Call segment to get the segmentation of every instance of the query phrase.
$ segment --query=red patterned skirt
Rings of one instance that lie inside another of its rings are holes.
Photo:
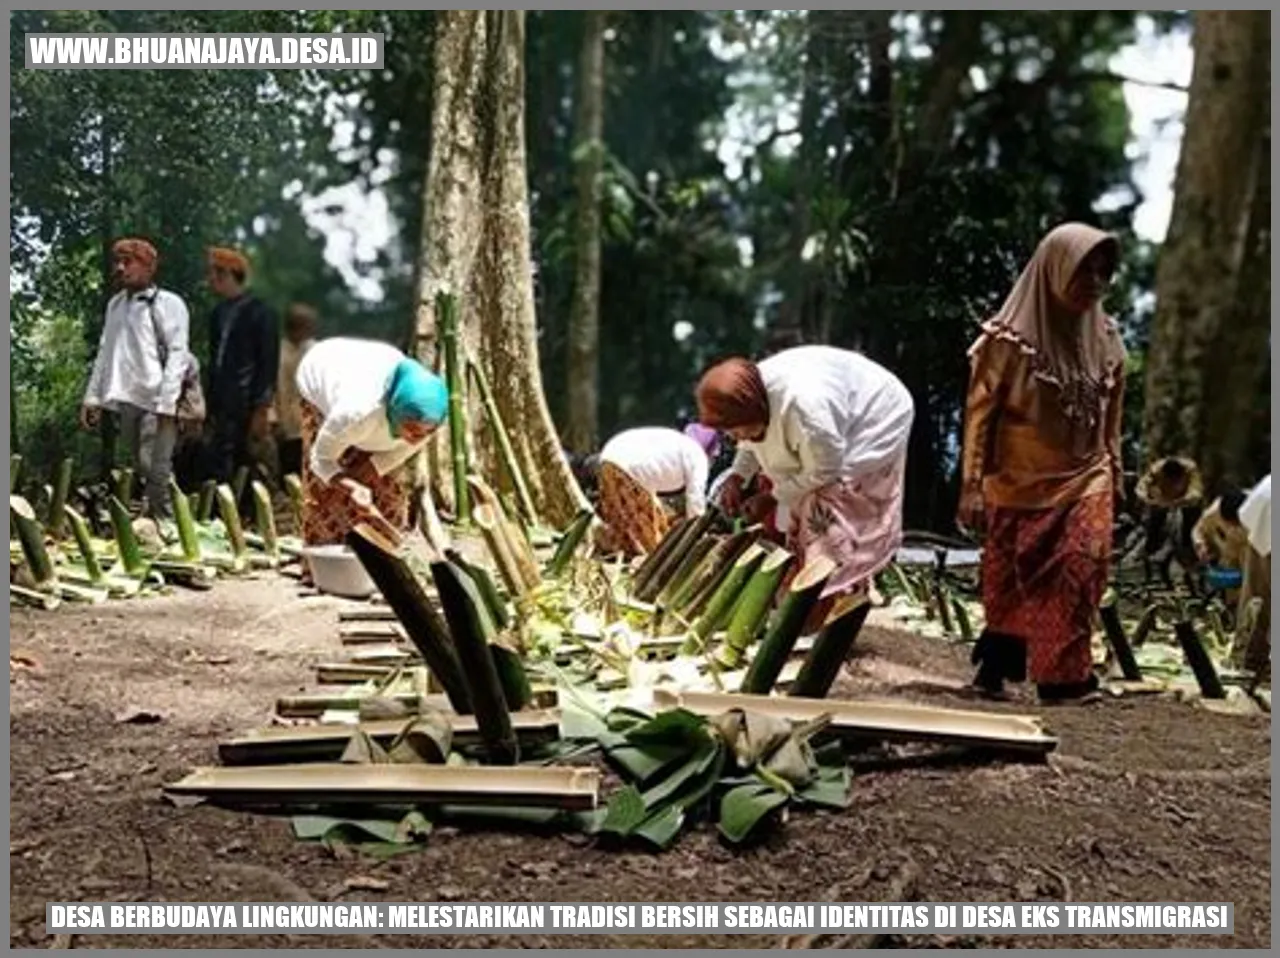
[[[310,470],[310,451],[324,418],[317,408],[304,400],[301,404],[302,418],[302,471],[303,497],[302,537],[305,545],[341,544],[349,531],[368,517],[365,509],[353,501],[336,483],[324,483]],[[407,470],[400,468],[368,485],[375,509],[395,528],[406,531],[409,526],[410,492],[407,481]],[[352,468],[369,454],[349,448],[340,461],[344,469]]]
[[[988,631],[1014,637],[1026,643],[1030,680],[1044,686],[1087,682],[1092,674],[1091,639],[1094,617],[1106,587],[1111,556],[1113,512],[1111,495],[1103,493],[1054,508],[1034,510],[987,508],[987,532],[982,553],[983,601]]]

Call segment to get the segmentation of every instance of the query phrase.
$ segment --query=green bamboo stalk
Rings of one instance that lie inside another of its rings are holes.
[[[68,499],[74,464],[73,458],[67,457],[62,460],[55,475],[50,502],[48,515],[47,530],[50,536],[56,540],[62,538],[65,519],[64,508]]]
[[[199,494],[195,516],[196,522],[208,522],[212,519],[214,502],[215,502],[217,484],[215,480],[209,479],[202,484]]]
[[[870,602],[865,602],[824,625],[803,664],[795,682],[788,693],[791,697],[825,698],[838,675],[870,610]]]
[[[255,522],[256,530],[261,537],[266,553],[277,563],[281,556],[275,521],[274,512],[269,491],[263,483],[255,480],[252,485],[255,511]]]
[[[757,544],[753,544],[740,556],[710,600],[705,610],[694,625],[682,649],[682,654],[695,654],[703,650],[708,640],[734,608],[743,588],[765,557],[765,550]]]
[[[740,688],[741,693],[764,695],[771,693],[807,621],[835,567],[828,559],[810,561],[792,580],[777,611],[767,625],[766,632],[755,653]]]
[[[285,476],[283,481],[290,503],[295,533],[300,536],[303,522],[303,504],[304,498],[301,480],[297,475],[291,474]]]
[[[170,489],[183,559],[188,562],[197,563],[201,561],[202,552],[192,513],[190,499],[181,491],[175,479],[170,478]]]
[[[951,600],[953,613],[957,624],[961,640],[966,643],[973,643],[975,638],[970,617],[964,604],[958,597],[952,596]]]
[[[747,649],[756,637],[765,620],[782,579],[791,566],[794,556],[787,552],[780,550],[764,558],[745,585],[727,626],[725,643],[721,650],[720,661],[726,669],[734,669],[739,666]]]
[[[717,512],[711,507],[685,528],[675,545],[657,565],[650,576],[642,583],[638,583],[634,591],[635,599],[646,602],[652,602],[671,579],[690,551],[709,531],[717,518]]]
[[[64,519],[70,526],[78,547],[88,579],[95,585],[101,584],[105,578],[87,523],[83,517],[69,505],[63,505]]]
[[[550,577],[560,577],[568,569],[573,556],[586,535],[595,517],[593,510],[583,509],[565,530],[547,567],[547,572]]]
[[[449,427],[455,501],[455,513],[458,523],[469,523],[471,517],[470,494],[467,478],[470,471],[468,459],[466,410],[459,365],[459,357],[457,299],[451,294],[442,292],[437,296],[436,305],[437,317],[443,344],[446,383],[449,395]]]
[[[18,489],[23,469],[24,461],[22,455],[15,453],[11,455],[11,475],[10,479],[11,485],[11,493],[14,493]]]
[[[1103,624],[1105,636],[1115,655],[1124,679],[1128,681],[1140,681],[1143,677],[1125,632],[1114,593],[1111,593],[1099,608],[1099,616]]]
[[[111,521],[118,551],[121,568],[126,575],[137,578],[145,576],[148,570],[147,564],[144,559],[132,523],[128,509],[117,496],[111,496],[108,501]]]
[[[455,548],[445,549],[446,558],[457,566],[471,578],[484,602],[485,609],[495,631],[506,629],[510,621],[507,608],[487,570],[466,560]]]
[[[759,527],[749,527],[733,534],[718,544],[696,571],[687,587],[678,591],[672,602],[672,608],[685,618],[690,619],[699,615],[732,570],[737,561],[757,540],[760,532]]]
[[[507,430],[492,394],[487,378],[477,362],[469,355],[467,364],[473,382],[477,388],[492,433],[505,469],[515,491],[520,510],[529,526],[537,526],[539,519],[524,476],[517,459]]]
[[[133,468],[125,467],[113,471],[115,490],[115,496],[127,506],[133,501],[134,477]]]
[[[656,601],[662,607],[675,607],[677,597],[684,591],[709,555],[716,549],[721,540],[712,536],[705,536],[694,544],[660,591]]]
[[[57,577],[53,562],[44,540],[44,533],[32,507],[23,497],[11,494],[10,501],[12,523],[16,528],[24,556],[38,590],[47,592],[57,587]]]
[[[244,500],[244,493],[249,481],[250,473],[250,468],[246,465],[242,465],[235,470],[231,483],[231,489],[234,494],[237,504]]]
[[[216,491],[219,513],[227,532],[233,555],[236,559],[244,559],[247,555],[247,546],[237,504],[238,500],[230,486],[226,484],[217,484]]]

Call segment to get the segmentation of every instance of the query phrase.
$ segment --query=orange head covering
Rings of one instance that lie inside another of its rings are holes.
[[[1118,240],[1112,235],[1082,223],[1066,223],[1050,231],[1042,240],[999,312],[983,324],[981,334],[968,353],[972,358],[994,338],[1015,344],[1030,361],[1032,375],[1040,382],[1056,389],[1064,416],[1092,427],[1097,424],[1106,395],[1112,390],[1123,368],[1125,352],[1117,327],[1097,303],[1083,314],[1076,314],[1060,304],[1077,270],[1089,254],[1105,244],[1118,257]]]
[[[769,415],[768,395],[758,366],[749,360],[735,357],[719,363],[706,372],[699,383],[696,394],[700,422],[709,427],[724,430],[767,423]]]
[[[241,252],[233,248],[219,247],[212,247],[207,250],[209,263],[215,267],[247,276],[250,270],[249,261]]]
[[[139,238],[122,238],[112,244],[112,256],[117,257],[128,257],[136,260],[153,273],[159,258],[156,249],[150,242]]]

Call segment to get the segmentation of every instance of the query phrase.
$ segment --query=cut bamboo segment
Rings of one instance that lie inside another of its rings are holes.
[[[665,608],[674,608],[678,597],[689,584],[701,565],[720,542],[718,538],[709,535],[704,536],[689,549],[684,558],[660,591],[655,603]]]
[[[1099,609],[1099,616],[1103,625],[1104,633],[1120,667],[1124,679],[1131,682],[1141,681],[1143,676],[1123,627],[1114,593],[1104,600]]]
[[[121,569],[126,575],[137,578],[145,577],[148,570],[127,509],[123,502],[117,496],[111,496],[108,501],[111,523],[116,541]]]
[[[463,715],[470,712],[470,700],[459,660],[445,624],[425,593],[423,586],[403,558],[370,527],[361,524],[346,536],[347,544],[355,553],[396,615],[433,675],[438,679],[448,695],[455,711]]]
[[[709,507],[706,511],[695,519],[684,531],[675,545],[656,567],[643,585],[635,590],[635,597],[642,601],[653,602],[682,566],[689,553],[694,547],[710,530],[717,518],[718,514],[714,507]]]
[[[64,518],[70,526],[78,548],[87,576],[95,585],[103,582],[104,574],[86,522],[70,505],[63,505]]]
[[[348,656],[348,661],[358,664],[381,665],[395,665],[408,662],[422,662],[421,656],[413,645],[394,645],[388,644],[363,646],[353,649]]]
[[[689,526],[695,521],[693,517],[683,517],[673,524],[666,532],[654,550],[642,560],[632,577],[632,594],[644,588],[658,566],[678,543]]]
[[[735,564],[745,551],[757,542],[761,531],[758,526],[736,532],[720,542],[695,572],[688,589],[682,589],[673,601],[673,608],[688,620],[699,615],[732,570]]]
[[[319,764],[264,767],[198,768],[182,780],[163,787],[170,794],[200,796],[226,803],[261,806],[388,805],[438,804],[462,802],[487,805],[554,807],[569,810],[591,810],[597,806],[601,774],[596,768],[532,767],[503,768],[468,766],[394,764]]]
[[[726,668],[737,668],[765,621],[782,580],[794,560],[794,556],[786,551],[778,550],[764,558],[745,585],[729,620],[720,660]]]
[[[657,688],[654,692],[655,707],[684,708],[698,715],[716,716],[733,709],[782,718],[792,722],[808,722],[826,714],[832,718],[824,733],[846,739],[936,742],[1015,752],[1047,753],[1056,747],[1058,740],[1044,732],[1035,716],[952,709],[893,702],[854,701],[835,699],[814,700],[802,698],[664,690]]]
[[[57,578],[52,559],[45,544],[43,531],[32,507],[23,497],[11,494],[10,501],[12,523],[16,529],[23,554],[37,589],[41,591],[48,591],[56,588]]]
[[[297,475],[290,473],[284,477],[283,484],[289,500],[295,534],[301,535],[303,522],[304,496],[301,481]]]
[[[230,486],[232,493],[237,504],[244,502],[244,494],[249,482],[250,474],[250,468],[246,465],[242,465],[237,468],[233,474]]]
[[[446,384],[448,391],[448,418],[454,494],[454,510],[457,521],[464,524],[471,520],[471,502],[467,479],[469,471],[469,452],[467,438],[467,415],[459,353],[459,328],[457,299],[453,294],[442,291],[437,294],[435,303],[437,324],[442,342]]]
[[[195,518],[197,522],[208,522],[212,520],[214,506],[216,498],[217,482],[211,479],[204,482],[200,489]]]
[[[65,520],[64,507],[67,503],[71,482],[74,463],[73,459],[66,457],[60,463],[54,481],[50,498],[47,526],[47,532],[55,540],[62,538]]]
[[[824,698],[837,677],[870,611],[870,601],[864,596],[859,604],[843,612],[836,612],[822,627],[813,648],[805,659],[802,671],[787,694],[794,697]]]
[[[1226,693],[1214,664],[1197,635],[1191,622],[1181,619],[1175,623],[1175,634],[1184,653],[1185,658],[1195,677],[1202,696],[1207,699],[1226,699]]]
[[[275,521],[274,509],[269,491],[262,482],[255,480],[252,485],[255,514],[255,527],[263,542],[264,550],[273,561],[278,562],[281,556]]]
[[[238,507],[239,498],[235,495],[232,488],[226,484],[218,484],[215,493],[217,499],[219,515],[227,532],[233,556],[238,560],[246,559],[248,551]]]
[[[468,367],[473,382],[477,388],[486,417],[505,469],[515,491],[520,511],[529,525],[537,525],[539,520],[523,473],[517,459],[505,425],[493,396],[486,376],[474,358],[468,356]]]
[[[218,743],[219,762],[228,766],[268,765],[307,762],[337,762],[354,732],[362,731],[380,745],[389,745],[410,720],[399,718],[361,722],[357,724],[333,723],[305,726],[264,726]],[[559,739],[560,712],[554,708],[516,713],[512,715],[513,730],[522,744],[531,747]],[[449,714],[453,741],[460,745],[473,745],[479,742],[478,726],[474,717]]]
[[[51,611],[57,609],[61,603],[60,597],[52,592],[43,592],[27,588],[11,582],[10,587],[11,601],[15,600],[21,604],[41,609],[45,611]]]
[[[551,577],[559,577],[568,569],[573,558],[595,518],[595,513],[589,509],[583,509],[565,530],[558,543],[555,551],[547,566],[547,574]]]
[[[339,623],[339,639],[345,645],[360,645],[378,643],[395,642],[399,640],[408,640],[407,631],[397,622],[365,622]]]
[[[11,455],[10,463],[11,473],[10,481],[11,483],[11,494],[15,493],[19,486],[24,460],[20,454],[15,453]],[[11,441],[15,438],[11,436]]]
[[[493,764],[514,765],[519,761],[519,747],[511,727],[510,712],[504,693],[500,674],[490,650],[482,616],[483,600],[466,574],[447,561],[432,563],[431,570],[449,627],[488,758]]]
[[[455,549],[449,549],[444,553],[446,558],[469,575],[484,601],[484,606],[495,632],[507,628],[510,621],[508,610],[487,570],[468,561]]]
[[[192,513],[190,500],[181,490],[176,481],[171,478],[170,483],[171,500],[173,504],[175,520],[177,526],[182,557],[186,562],[197,563],[201,561],[202,552]]]
[[[1156,624],[1158,609],[1157,605],[1153,604],[1146,607],[1134,630],[1131,641],[1131,647],[1135,648],[1140,647],[1145,643],[1146,639]]]
[[[473,512],[473,519],[480,529],[505,585],[514,599],[524,596],[532,586],[526,579],[522,568],[512,551],[500,519],[489,504],[477,505]]]
[[[747,581],[754,573],[765,557],[765,552],[758,544],[754,543],[742,553],[708,603],[706,609],[695,623],[684,649],[686,655],[701,651],[710,637],[717,631],[730,614]]]
[[[394,673],[396,669],[409,664],[412,658],[406,654],[402,654],[391,663],[380,664],[348,662],[340,663],[321,663],[316,666],[316,681],[322,685],[337,685],[360,684],[365,682],[385,679]]]

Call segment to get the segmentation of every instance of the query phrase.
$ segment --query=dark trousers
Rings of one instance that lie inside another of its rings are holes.
[[[286,476],[292,474],[300,477],[302,468],[302,441],[300,437],[295,439],[284,438],[280,439],[278,445],[279,464],[281,481]]]

